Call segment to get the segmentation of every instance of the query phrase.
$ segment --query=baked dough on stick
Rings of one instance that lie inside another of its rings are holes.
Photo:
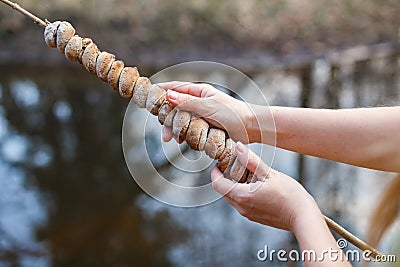
[[[83,51],[82,49],[83,45],[83,41],[81,37],[76,35],[72,37],[71,38],[68,42],[65,48],[65,54],[66,58],[70,60],[75,62],[79,62],[79,57]]]
[[[64,54],[65,50],[65,48],[71,37],[72,38],[75,34],[75,30],[69,22],[63,21],[58,25],[57,29],[56,40],[56,44],[59,51]]]
[[[107,77],[107,81],[110,86],[115,90],[119,90],[119,79],[122,71],[124,67],[124,62],[120,60],[117,60],[112,63],[111,68],[108,73]]]
[[[151,83],[149,79],[146,77],[139,77],[135,85],[133,94],[132,99],[135,104],[139,107],[141,108],[145,108],[146,106],[147,99],[148,93],[151,87]]]
[[[148,92],[148,94],[146,102],[146,109],[152,114],[156,116],[158,116],[160,107],[161,107],[163,103],[166,99],[166,90],[156,84],[153,84]]]
[[[208,131],[209,131],[209,124],[203,119],[197,116],[192,115],[191,121],[186,135],[186,141],[191,148],[195,150],[202,151],[203,151],[206,143]]]
[[[205,153],[210,157],[214,159],[219,159],[223,152],[225,147],[225,133],[223,130],[216,128],[210,128],[208,133],[207,138],[205,145]]]
[[[96,60],[96,73],[97,75],[102,81],[107,82],[108,78],[108,74],[114,61],[115,61],[115,55],[102,51],[98,56]]]
[[[57,47],[60,52],[64,53],[69,60],[79,62],[90,72],[97,75],[102,81],[107,82],[113,89],[118,90],[121,96],[125,98],[132,98],[133,102],[141,108],[147,108],[152,114],[157,116],[160,123],[168,127],[172,127],[172,134],[181,142],[186,141],[191,148],[200,151],[204,150],[207,155],[214,159],[218,160],[217,166],[229,177],[236,181],[245,182],[252,175],[247,172],[245,167],[240,164],[234,153],[235,148],[235,144],[230,138],[226,139],[226,135],[224,131],[210,126],[204,119],[185,111],[174,108],[171,105],[166,99],[166,93],[164,89],[157,85],[152,85],[149,79],[145,77],[140,77],[139,73],[136,67],[126,67],[123,61],[116,60],[114,55],[107,52],[101,52],[93,41],[88,38],[82,38],[75,34],[75,30],[69,22],[59,21],[47,25],[44,32],[44,37],[48,46],[53,48]]]
[[[180,110],[178,109],[173,119],[172,132],[174,137],[177,138],[180,143],[184,141],[186,138],[186,134],[189,127],[190,122],[191,118],[191,113],[186,111]]]

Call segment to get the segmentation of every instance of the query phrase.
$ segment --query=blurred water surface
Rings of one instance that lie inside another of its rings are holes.
[[[135,184],[126,167],[121,146],[121,132],[123,116],[128,103],[105,85],[78,67],[33,67],[8,65],[0,67],[0,266],[252,266],[263,266],[268,263],[257,261],[256,253],[266,245],[275,249],[296,247],[291,234],[253,223],[242,217],[223,200],[198,208],[178,208],[165,205],[150,198]],[[333,66],[322,60],[294,69],[276,69],[260,70],[249,74],[260,86],[272,105],[336,108],[399,104],[399,91],[397,56],[338,66]],[[324,212],[334,217],[358,235],[364,236],[372,206],[390,175],[308,157],[301,157],[293,153],[278,150],[272,166],[300,180],[315,197]],[[391,231],[381,247],[389,252],[397,238],[392,234],[399,230],[397,225]],[[160,141],[155,137],[150,153],[156,157]],[[208,181],[209,175],[207,171],[197,174],[202,184]],[[271,266],[285,266],[289,263],[273,262]],[[164,157],[153,159],[162,165]],[[161,127],[155,124],[154,131],[159,132]],[[173,173],[166,164],[163,168]],[[137,158],[144,157],[139,150]],[[246,84],[242,92],[246,95]],[[313,89],[307,91],[307,84]]]

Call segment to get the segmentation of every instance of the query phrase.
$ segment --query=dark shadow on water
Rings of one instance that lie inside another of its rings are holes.
[[[136,203],[137,197],[144,194],[131,178],[124,161],[121,145],[121,130],[124,111],[128,102],[96,79],[76,68],[26,68],[19,66],[0,67],[1,103],[1,115],[6,123],[4,135],[0,136],[1,158],[0,164],[22,171],[23,189],[40,195],[39,207],[46,213],[39,223],[31,225],[34,243],[28,250],[23,239],[17,245],[6,242],[0,242],[0,262],[18,266],[24,261],[37,257],[44,257],[51,266],[169,266],[167,255],[168,248],[185,239],[185,234],[166,212],[160,212],[152,217],[145,216]],[[21,148],[9,141],[14,136],[19,136],[26,141]],[[0,175],[6,184],[10,173],[9,169]],[[0,207],[0,217],[7,212],[7,205]],[[0,241],[6,238],[0,223]],[[39,243],[44,245],[41,249],[37,250]]]

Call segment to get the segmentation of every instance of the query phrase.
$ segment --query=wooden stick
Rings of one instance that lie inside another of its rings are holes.
[[[328,217],[324,215],[324,218],[329,228],[334,231],[348,241],[363,251],[370,251],[370,256],[376,259],[378,255],[379,256],[382,257],[382,253],[381,253],[376,249],[371,246],[362,240],[358,238],[352,234],[333,220]]]
[[[20,6],[16,3],[14,3],[8,0],[0,0],[2,2],[26,16],[33,20],[34,23],[37,24],[41,25],[42,27],[46,27],[48,24],[48,22],[46,22],[34,15]]]

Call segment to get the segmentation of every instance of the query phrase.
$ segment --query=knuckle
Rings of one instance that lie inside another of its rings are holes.
[[[215,90],[217,89],[213,86],[207,83],[203,83],[203,85],[202,83],[203,89],[208,90]]]
[[[194,99],[193,98],[191,95],[187,94],[183,94],[182,96],[184,101],[187,102],[189,102]]]
[[[257,160],[256,162],[253,158],[249,157],[247,163],[247,167],[252,169],[255,170],[258,168],[259,165]]]
[[[212,185],[213,189],[218,192],[220,192],[220,188],[218,182],[213,182]],[[228,196],[229,196],[229,192],[228,194],[225,195]]]

